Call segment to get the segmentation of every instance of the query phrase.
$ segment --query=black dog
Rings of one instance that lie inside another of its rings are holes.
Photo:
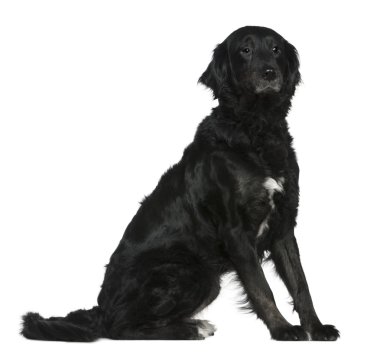
[[[340,333],[331,325],[322,325],[315,312],[301,263],[294,233],[299,197],[298,179],[299,169],[285,118],[291,106],[291,99],[300,80],[298,56],[295,48],[273,30],[260,27],[244,27],[234,32],[214,50],[213,59],[199,81],[211,89],[220,104],[200,123],[193,142],[185,149],[182,159],[162,176],[155,190],[143,200],[140,208],[128,226],[120,243],[109,261],[96,308],[71,312],[65,317],[42,318],[37,312],[24,315],[22,334],[31,339],[70,341],[92,341],[101,337],[116,339],[202,339],[214,333],[215,329],[209,322],[193,319],[194,315],[207,306],[219,295],[221,275],[234,270],[245,291],[248,305],[267,326],[274,340],[336,340]],[[301,326],[292,326],[279,312],[261,267],[261,262],[268,253],[294,301],[294,307],[300,318]]]

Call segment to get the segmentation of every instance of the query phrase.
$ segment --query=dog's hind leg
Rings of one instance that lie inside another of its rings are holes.
[[[109,338],[116,339],[204,339],[215,331],[214,327],[206,321],[198,320],[191,318],[213,301],[218,295],[220,288],[218,273],[214,271],[212,267],[202,260],[198,255],[187,250],[172,249],[155,249],[144,252],[135,258],[131,267],[123,274],[128,280],[128,284],[114,302],[112,308],[106,310],[106,330]]]

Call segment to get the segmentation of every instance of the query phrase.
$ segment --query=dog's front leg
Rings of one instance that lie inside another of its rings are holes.
[[[267,282],[264,274],[256,251],[244,236],[231,236],[228,241],[227,251],[239,277],[247,295],[253,310],[264,322],[270,331],[272,338],[278,340],[307,340],[307,333],[303,330],[301,326],[293,326],[282,316],[277,307],[271,290]]]
[[[298,246],[294,234],[293,229],[284,238],[275,242],[271,251],[271,255],[277,271],[284,282],[288,290],[294,301],[294,307],[299,315],[301,324],[303,328],[310,333],[313,340],[336,340],[339,336],[339,332],[333,325],[322,325],[315,311],[305,275],[301,264]]]

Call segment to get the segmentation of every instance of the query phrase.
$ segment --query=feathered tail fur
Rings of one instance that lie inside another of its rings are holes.
[[[22,317],[22,327],[21,334],[28,339],[33,339],[51,341],[87,342],[93,341],[103,336],[101,311],[98,306],[96,306],[89,310],[79,310],[71,312],[65,317],[57,317],[43,318],[37,313],[29,312]]]

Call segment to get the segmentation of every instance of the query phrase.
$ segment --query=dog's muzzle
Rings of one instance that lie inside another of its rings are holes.
[[[273,68],[267,67],[262,70],[253,74],[253,80],[256,93],[262,93],[279,92],[282,86],[282,82],[283,82],[281,73]]]

